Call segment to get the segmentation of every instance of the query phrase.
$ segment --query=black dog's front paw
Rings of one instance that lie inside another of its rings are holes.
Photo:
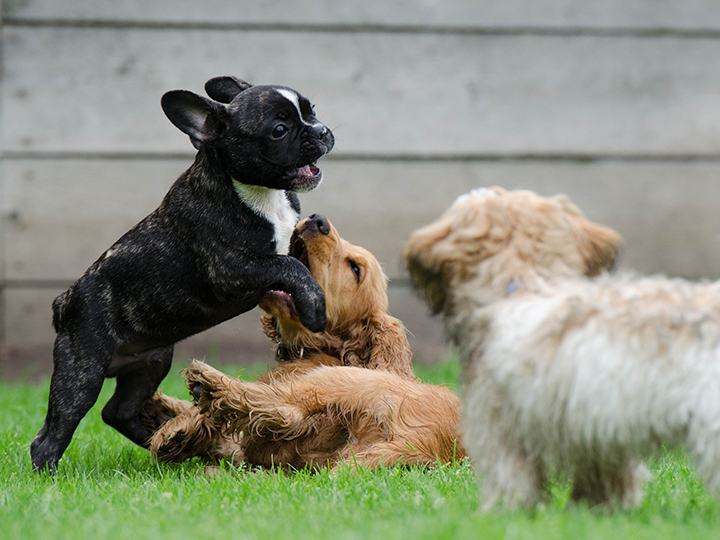
[[[313,332],[319,333],[325,331],[327,324],[327,320],[325,299],[320,288],[320,294],[314,294],[308,295],[306,301],[302,303],[296,302],[296,306],[301,324]]]
[[[327,324],[327,319],[325,311],[323,305],[323,309],[321,313],[317,313],[315,317],[312,321],[308,320],[307,322],[301,319],[302,324],[311,331],[316,333],[320,333],[325,331]]]

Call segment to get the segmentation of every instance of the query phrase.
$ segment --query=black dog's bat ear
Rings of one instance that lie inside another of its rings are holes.
[[[229,103],[241,92],[253,86],[253,85],[235,77],[229,76],[219,76],[208,80],[205,84],[205,89],[209,97],[214,100],[223,103]]]
[[[197,149],[206,144],[216,142],[225,132],[229,126],[229,116],[224,106],[220,104],[186,90],[174,90],[164,94],[161,100],[163,110],[168,118],[176,127],[189,136],[193,145]]]

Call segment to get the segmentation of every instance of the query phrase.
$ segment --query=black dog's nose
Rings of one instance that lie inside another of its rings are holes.
[[[328,221],[323,214],[313,214],[308,217],[306,225],[306,229],[314,232],[318,231],[325,235],[329,234],[330,230],[330,225]]]
[[[329,152],[334,146],[334,136],[332,132],[325,126],[321,124],[318,124],[311,127],[310,130],[311,133],[314,138],[320,141],[324,144],[326,148],[325,153]]]
[[[311,127],[310,126],[310,131],[313,136],[319,139],[321,139],[326,135],[328,131],[327,127],[321,124],[317,124]]]

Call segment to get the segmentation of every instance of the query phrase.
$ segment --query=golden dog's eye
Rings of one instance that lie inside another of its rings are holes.
[[[360,280],[361,271],[359,266],[352,260],[348,260],[349,265],[355,276],[357,281],[359,282]]]

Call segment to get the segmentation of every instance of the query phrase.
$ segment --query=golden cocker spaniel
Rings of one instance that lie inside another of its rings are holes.
[[[157,431],[151,441],[151,451],[159,460],[180,461],[196,455],[211,459],[231,458],[233,462],[265,467],[288,466],[297,469],[360,464],[370,468],[400,464],[428,465],[462,458],[466,454],[459,440],[459,401],[449,388],[419,383],[413,374],[410,351],[402,323],[388,314],[387,280],[377,260],[367,250],[344,241],[325,217],[315,214],[296,227],[291,243],[291,254],[303,262],[323,289],[326,297],[328,321],[327,330],[321,334],[311,333],[300,324],[291,297],[284,292],[269,292],[259,304],[267,313],[263,318],[264,331],[276,344],[277,366],[254,382],[242,382],[225,375],[202,362],[194,361],[186,373],[187,384],[195,398],[195,405],[159,394],[145,403],[144,420]]]

